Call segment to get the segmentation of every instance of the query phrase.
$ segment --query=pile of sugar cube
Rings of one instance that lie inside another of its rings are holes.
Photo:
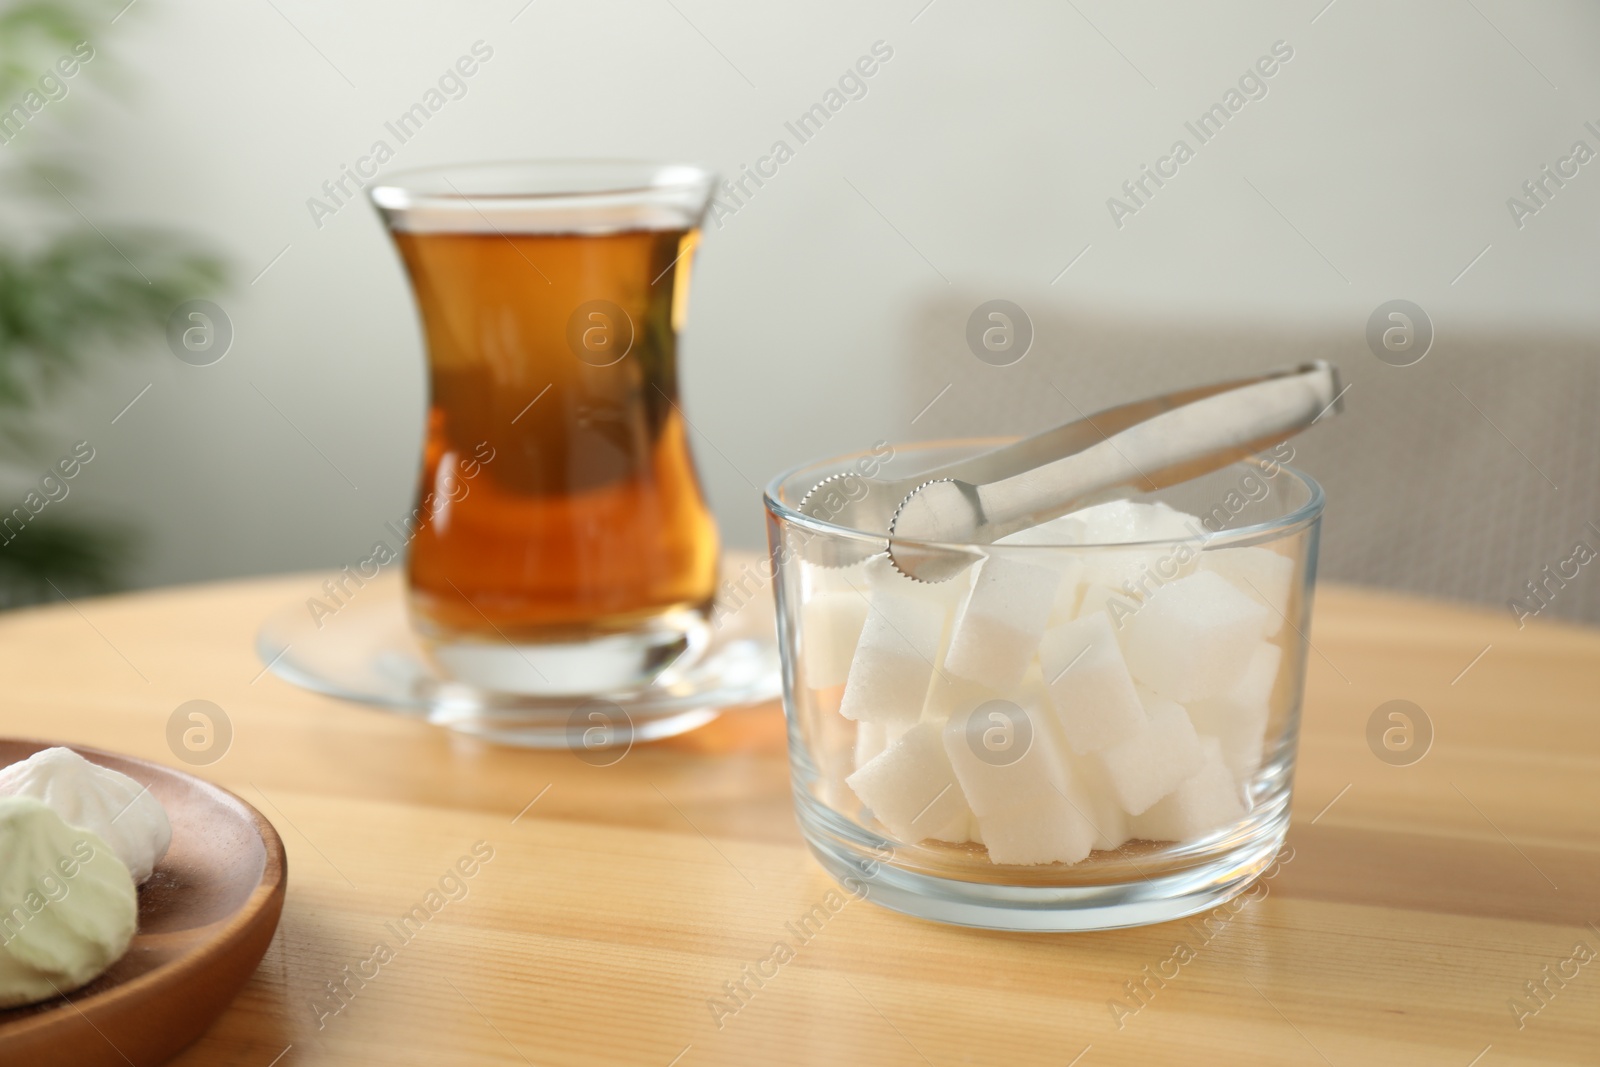
[[[1269,547],[1200,548],[1199,520],[1163,505],[1114,500],[1002,539],[999,545],[1129,545],[1128,549],[997,550],[961,576],[945,583],[918,583],[898,573],[883,554],[839,570],[803,564],[799,634],[801,685],[838,694],[838,714],[855,723],[854,768],[844,783],[877,822],[903,842],[978,843],[994,864],[1072,864],[1131,840],[1188,841],[1228,827],[1246,815],[1247,784],[1260,766],[1283,651],[1278,643],[1289,609],[1296,562]]]

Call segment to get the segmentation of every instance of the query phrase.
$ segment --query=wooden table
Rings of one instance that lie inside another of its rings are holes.
[[[165,740],[168,718],[179,703],[201,697],[223,707],[235,731],[227,756],[197,772],[241,794],[275,822],[290,851],[290,889],[279,935],[247,992],[180,1064],[643,1064],[1122,1064],[1199,1063],[1482,1065],[1600,1062],[1600,963],[1571,960],[1600,950],[1600,631],[1535,621],[1519,632],[1509,615],[1334,587],[1319,592],[1289,857],[1258,900],[1217,912],[1207,936],[1193,921],[1093,935],[1010,935],[939,926],[853,901],[803,945],[784,926],[817,904],[832,886],[801,844],[791,811],[782,714],[776,706],[736,714],[673,742],[637,748],[614,767],[591,767],[571,755],[496,748],[410,720],[302,692],[262,672],[250,649],[261,618],[316,593],[321,577],[292,576],[80,602],[0,616],[1,733],[88,743],[180,766]],[[1424,708],[1436,734],[1430,753],[1412,766],[1389,766],[1368,750],[1366,723],[1377,705],[1400,697]],[[407,944],[390,928],[482,841],[494,852]],[[797,954],[718,1027],[708,1003],[784,938]],[[1194,957],[1138,1004],[1124,985],[1164,969],[1182,941]],[[364,985],[343,969],[367,962],[381,940],[394,954]],[[342,981],[352,994],[336,1015],[326,983]],[[1524,987],[1555,973],[1542,1007]]]

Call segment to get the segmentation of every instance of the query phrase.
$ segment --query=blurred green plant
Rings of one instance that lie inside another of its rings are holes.
[[[138,540],[127,525],[101,518],[46,515],[34,521],[23,503],[26,487],[50,466],[38,426],[44,406],[70,383],[91,374],[96,363],[116,355],[148,352],[176,304],[217,290],[227,278],[223,261],[183,234],[161,229],[92,224],[77,206],[90,189],[90,162],[64,149],[63,127],[72,113],[54,98],[37,95],[43,77],[56,77],[56,62],[86,41],[92,48],[128,0],[0,0],[0,115],[33,101],[50,100],[50,111],[21,125],[0,147],[0,474],[6,483],[23,485],[12,500],[0,496],[0,520],[20,508],[21,532],[0,543],[0,608],[116,588],[123,580]],[[119,79],[115,66],[96,47],[91,61],[82,63],[71,79],[71,96],[80,99],[83,85]]]

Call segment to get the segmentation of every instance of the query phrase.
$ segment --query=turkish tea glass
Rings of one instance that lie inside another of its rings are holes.
[[[523,694],[595,694],[635,689],[672,664],[684,665],[704,647],[718,571],[719,537],[699,483],[678,398],[678,338],[686,317],[691,267],[715,177],[697,167],[618,161],[568,161],[472,165],[415,170],[390,176],[370,191],[412,283],[425,340],[429,388],[425,440],[415,508],[406,522],[408,607],[411,625],[443,675],[484,689]]]

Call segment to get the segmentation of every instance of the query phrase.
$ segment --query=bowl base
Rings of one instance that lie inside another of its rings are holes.
[[[921,919],[977,928],[1021,932],[1067,932],[1109,930],[1177,920],[1216,908],[1242,893],[1273,866],[1283,845],[1288,825],[1288,809],[1277,812],[1244,841],[1176,871],[1105,884],[1021,885],[960,880],[907,869],[884,858],[892,853],[892,844],[884,840],[875,848],[841,838],[812,805],[801,802],[797,807],[803,835],[822,867],[852,895]]]

